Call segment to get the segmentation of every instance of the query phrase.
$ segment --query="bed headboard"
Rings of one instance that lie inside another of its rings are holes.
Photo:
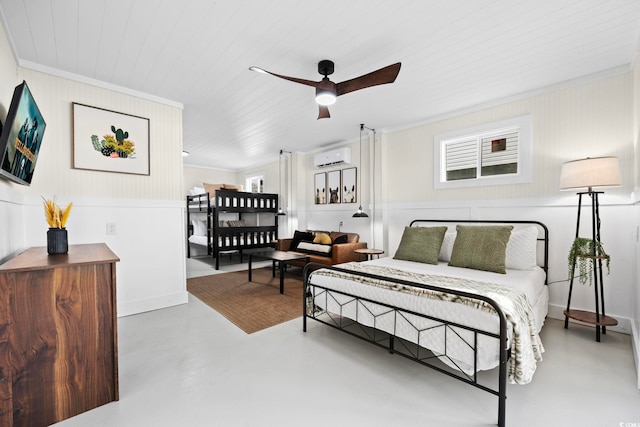
[[[545,272],[548,277],[549,236],[548,229],[542,222],[537,221],[515,220],[511,221],[507,220],[449,220],[423,219],[416,219],[411,222],[409,226],[414,227],[435,226],[437,225],[441,226],[445,225],[454,230],[457,224],[463,224],[488,225],[492,224],[513,225],[515,229],[534,226],[538,229],[538,236],[537,238],[538,244],[536,249],[537,253],[538,264]]]

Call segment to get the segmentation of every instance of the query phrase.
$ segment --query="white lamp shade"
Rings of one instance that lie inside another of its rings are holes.
[[[617,157],[598,157],[596,158],[588,158],[567,162],[562,165],[560,180],[560,190],[567,190],[581,188],[586,188],[616,186],[621,186],[621,177],[619,167],[619,162]]]

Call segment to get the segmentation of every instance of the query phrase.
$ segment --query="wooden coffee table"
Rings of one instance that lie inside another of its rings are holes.
[[[284,273],[287,262],[297,260],[303,260],[307,262],[309,261],[309,256],[301,254],[275,250],[275,251],[249,253],[248,270],[248,281],[252,281],[252,258],[254,257],[262,259],[272,260],[272,276],[275,277],[276,262],[280,271],[280,294],[283,294],[284,290]]]

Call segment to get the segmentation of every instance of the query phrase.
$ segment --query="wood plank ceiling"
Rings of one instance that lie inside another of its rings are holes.
[[[340,141],[357,139],[360,122],[380,130],[396,129],[497,100],[598,73],[629,67],[639,51],[640,1],[634,0],[353,0],[349,1],[241,0],[119,0],[0,0],[0,14],[21,67],[61,71],[184,104],[184,148],[192,154],[184,163],[235,170],[277,160],[279,149],[304,153]],[[328,58],[335,62],[334,82],[343,81],[399,61],[403,63],[397,82],[344,95],[331,107],[331,119],[318,120],[313,88],[247,70],[252,64],[276,73],[318,81],[317,62]]]

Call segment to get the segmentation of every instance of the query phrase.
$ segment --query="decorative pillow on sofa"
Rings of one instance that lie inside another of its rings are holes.
[[[298,252],[323,256],[331,256],[332,246],[331,244],[323,244],[303,241],[298,244],[296,251]]]
[[[334,238],[332,243],[335,244],[339,244],[348,243],[348,237],[345,233]]]
[[[300,242],[305,241],[309,242],[313,241],[314,236],[312,232],[295,230],[292,240],[290,250],[295,250],[298,246]]]
[[[438,264],[438,257],[444,236],[447,229],[447,226],[437,227],[410,227],[406,226],[404,230],[399,246],[393,258],[403,260],[432,264]]]
[[[313,240],[313,243],[318,243],[328,245],[332,244],[332,242],[331,238],[328,234],[324,233],[318,233]]]
[[[451,266],[468,268],[505,274],[506,273],[505,266],[506,248],[513,226],[466,226],[456,225],[457,234],[449,264]]]

